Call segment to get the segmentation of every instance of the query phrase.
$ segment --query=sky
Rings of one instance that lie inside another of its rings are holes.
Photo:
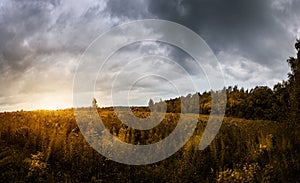
[[[43,109],[52,109],[73,107],[73,82],[83,54],[90,45],[102,34],[121,24],[144,19],[161,19],[178,23],[192,30],[204,40],[218,59],[222,70],[226,86],[235,85],[249,89],[259,85],[266,85],[270,87],[277,83],[287,79],[289,69],[286,59],[296,55],[294,45],[296,38],[300,37],[300,0],[294,0],[199,0],[151,0],[141,0],[137,1],[129,0],[86,0],[82,1],[60,0],[0,0],[0,7],[0,111]],[[157,101],[161,98],[168,99],[194,91],[187,79],[191,77],[193,81],[198,81],[202,85],[197,85],[196,89],[201,91],[210,90],[209,86],[205,79],[205,71],[193,66],[193,58],[178,48],[164,43],[145,41],[126,46],[114,54],[98,75],[94,93],[100,106],[121,105],[146,105],[150,97]],[[146,55],[160,55],[156,58],[148,57],[140,58]],[[86,100],[83,105],[91,102]],[[183,91],[178,94],[177,90]]]

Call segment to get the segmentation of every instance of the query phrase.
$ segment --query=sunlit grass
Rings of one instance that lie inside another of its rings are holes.
[[[299,126],[287,127],[286,123],[278,123],[270,121],[254,120],[256,121],[233,118],[225,118],[219,133],[210,145],[203,151],[198,151],[198,144],[209,116],[203,115],[198,116],[198,126],[192,138],[181,150],[165,160],[154,164],[142,166],[133,166],[116,163],[102,156],[90,147],[81,134],[76,123],[73,109],[67,110],[0,113],[0,163],[1,177],[3,181],[42,181],[64,182],[69,181],[77,182],[104,181],[132,182],[151,181],[176,182],[211,182],[217,181],[222,182],[226,181],[233,182],[258,182],[295,181],[299,179],[300,163],[300,156],[298,152],[300,139],[300,133]],[[160,125],[148,131],[139,131],[127,127],[119,121],[113,111],[101,110],[99,115],[103,120],[108,130],[120,139],[128,143],[137,144],[147,144],[154,143],[168,136],[177,124],[178,114],[169,113]],[[149,116],[147,112],[136,112],[138,116]]]

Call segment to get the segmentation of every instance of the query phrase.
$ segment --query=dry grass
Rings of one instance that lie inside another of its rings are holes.
[[[225,118],[219,133],[209,147],[202,151],[197,150],[199,140],[209,116],[202,115],[198,116],[198,126],[192,138],[182,149],[167,159],[154,164],[142,166],[133,166],[116,163],[100,155],[88,145],[82,136],[78,128],[74,117],[73,110],[68,110],[0,113],[0,160],[1,182],[15,182],[19,181],[32,182],[140,182],[161,182],[239,182],[295,182],[300,180],[300,156],[299,151],[300,133],[299,126],[288,127],[286,124],[269,121],[255,121],[233,118]],[[118,120],[113,111],[101,110],[100,115],[109,131],[124,141],[134,144],[148,144],[156,142],[166,137],[176,127],[179,114],[167,114],[163,122],[153,129],[146,131],[135,130],[127,127]],[[141,117],[146,117],[150,114],[136,111],[136,114]]]

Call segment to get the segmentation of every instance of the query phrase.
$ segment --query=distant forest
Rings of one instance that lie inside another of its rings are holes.
[[[277,84],[272,88],[265,86],[258,86],[253,89],[249,90],[235,86],[224,87],[223,92],[225,91],[227,95],[226,116],[231,117],[237,117],[256,120],[257,119],[279,121],[300,121],[300,112],[299,108],[300,98],[300,66],[299,62],[300,56],[300,40],[296,39],[295,47],[298,53],[296,58],[290,57],[287,61],[292,71],[288,75],[288,80]],[[191,94],[173,99],[166,100],[167,106],[167,112],[177,113],[178,112],[182,112],[206,114],[210,114],[211,108],[211,98],[213,91]],[[181,105],[181,101],[188,102],[193,100],[194,97],[199,99],[200,108],[193,105],[187,105],[189,109],[182,109]],[[153,105],[158,107],[158,111],[162,101],[153,104],[153,100],[150,98],[149,106]]]

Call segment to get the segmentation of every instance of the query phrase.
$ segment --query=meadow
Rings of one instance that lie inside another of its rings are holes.
[[[153,164],[138,166],[121,164],[108,159],[97,152],[85,141],[76,123],[73,108],[64,110],[41,111],[24,111],[0,113],[0,171],[1,177],[0,182],[295,182],[300,181],[300,155],[299,151],[300,139],[300,128],[299,124],[261,120],[249,120],[237,118],[224,118],[221,128],[217,136],[207,148],[202,151],[198,150],[198,143],[208,119],[208,115],[197,115],[198,125],[191,139],[175,154],[164,160]],[[145,131],[132,129],[121,123],[111,109],[99,109],[99,114],[109,132],[127,143],[138,144],[149,144],[159,141],[167,136],[175,128],[180,114],[172,113],[167,113],[161,124],[150,130]],[[140,117],[147,117],[149,112],[136,110],[135,114]]]

